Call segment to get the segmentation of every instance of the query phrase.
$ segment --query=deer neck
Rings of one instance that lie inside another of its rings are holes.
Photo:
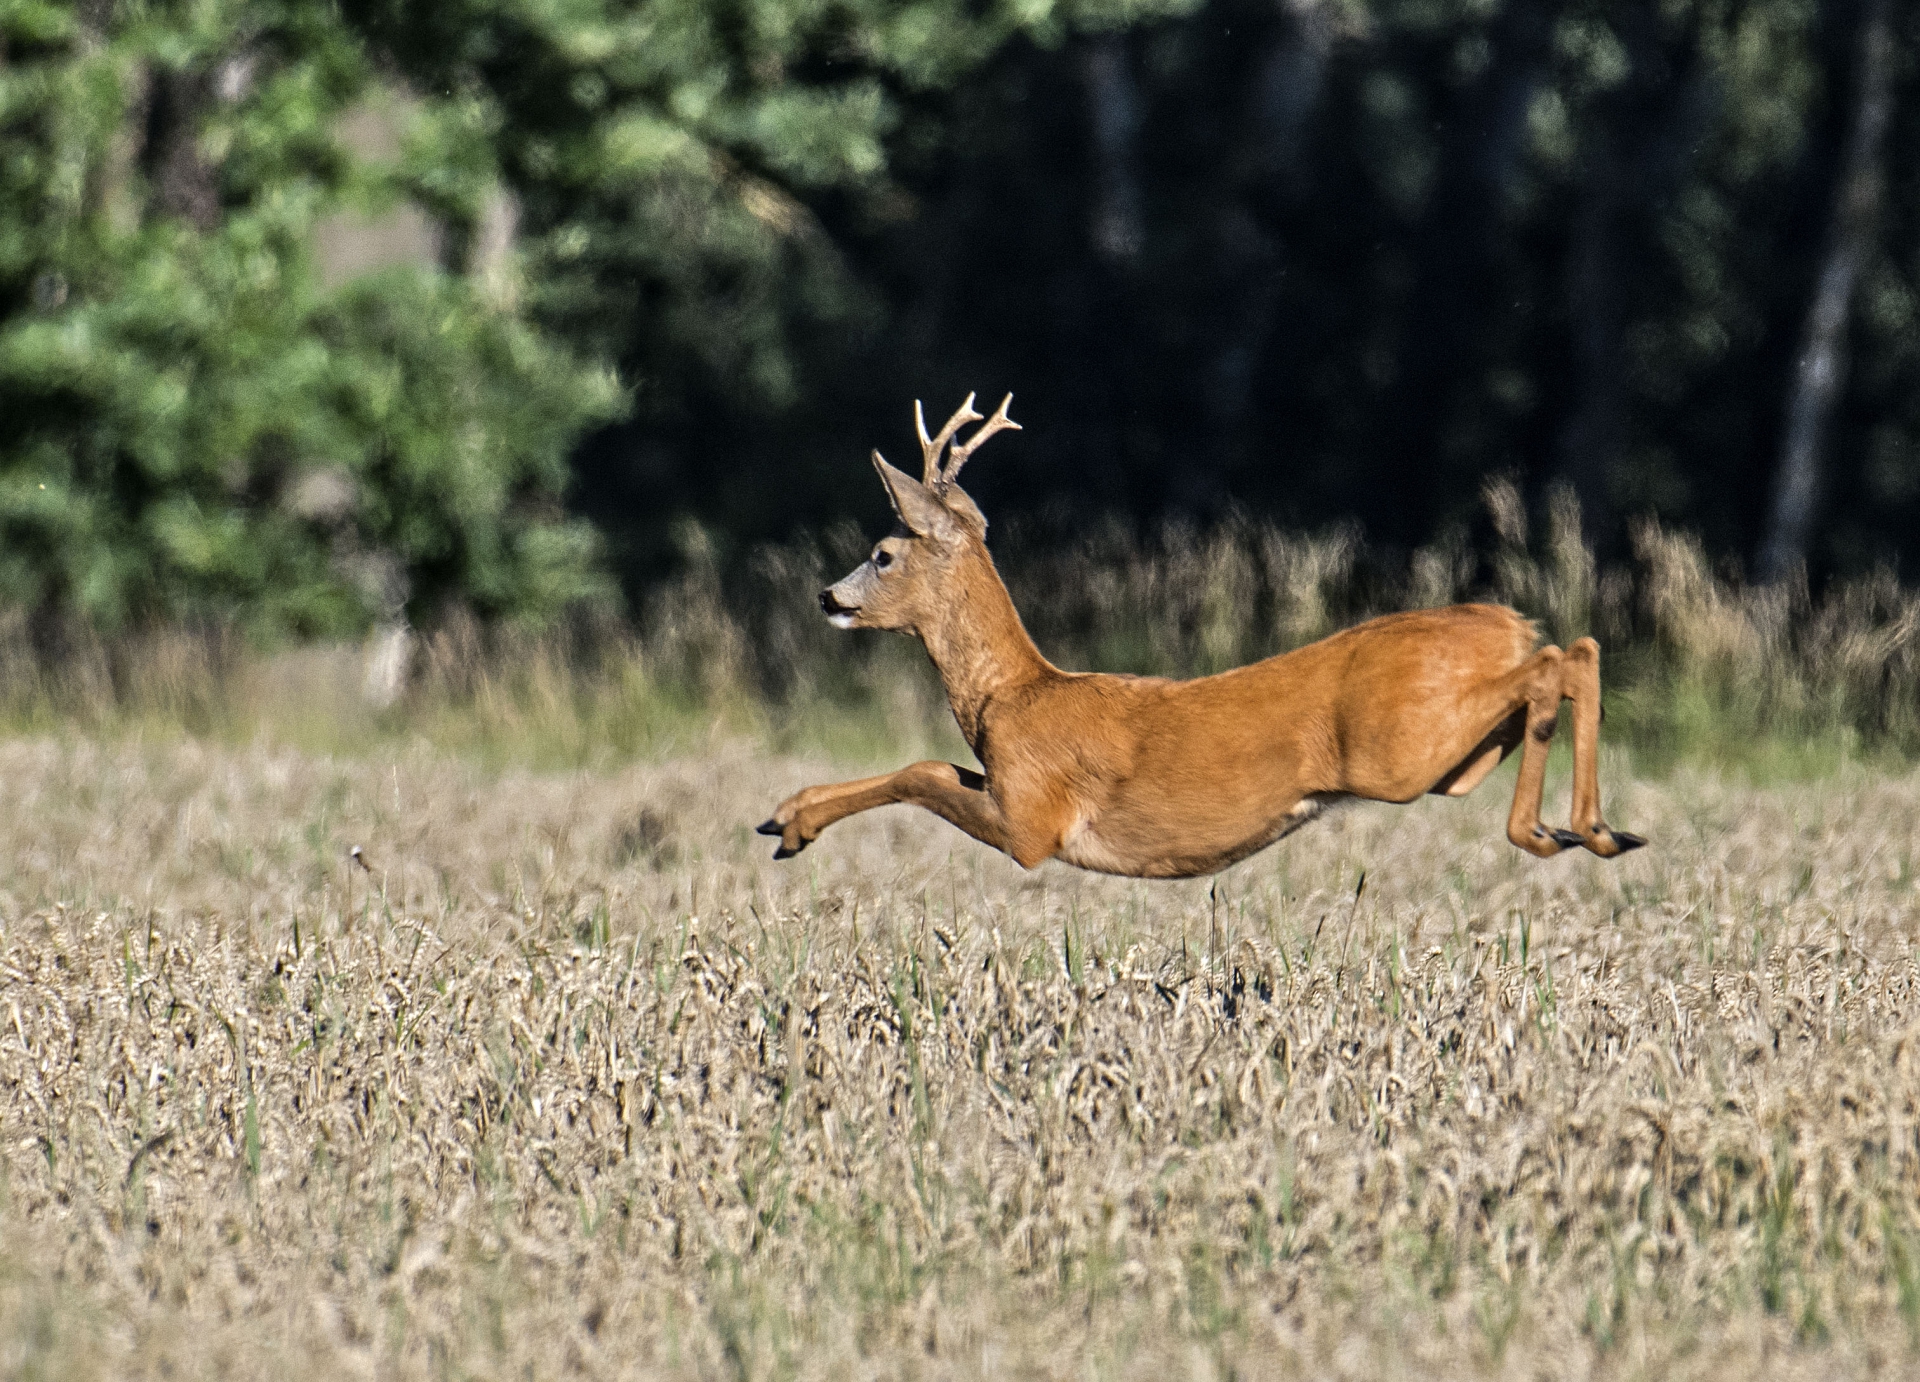
[[[978,751],[985,707],[997,695],[1046,675],[1052,668],[1031,640],[989,556],[982,549],[977,560],[968,561],[955,573],[950,597],[931,626],[921,630],[921,638],[942,679],[954,715],[964,737]]]

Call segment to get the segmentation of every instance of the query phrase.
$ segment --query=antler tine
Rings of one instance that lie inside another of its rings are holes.
[[[1020,424],[1012,421],[1008,414],[1012,395],[1008,393],[994,414],[963,443],[956,442],[950,450],[948,463],[940,479],[940,486],[943,490],[954,478],[976,449],[993,434],[1002,430],[1021,430]]]
[[[915,423],[923,453],[923,483],[931,486],[943,480],[941,461],[943,451],[961,426],[967,422],[979,420],[982,416],[972,409],[976,394],[971,391],[960,407],[949,419],[937,436],[929,437],[920,400],[915,399]]]

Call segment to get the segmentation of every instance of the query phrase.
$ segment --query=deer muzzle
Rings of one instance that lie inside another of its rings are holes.
[[[837,628],[852,628],[854,616],[858,613],[859,606],[846,604],[841,601],[836,594],[837,587],[830,587],[820,593],[819,602],[823,611]]]

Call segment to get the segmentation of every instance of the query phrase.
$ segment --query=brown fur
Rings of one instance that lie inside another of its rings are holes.
[[[985,773],[927,761],[884,776],[806,789],[783,802],[760,831],[781,836],[777,858],[799,852],[839,818],[893,802],[919,804],[1030,868],[1051,857],[1102,872],[1144,877],[1185,877],[1215,872],[1263,848],[1344,797],[1406,803],[1427,792],[1465,796],[1517,745],[1523,756],[1507,832],[1514,845],[1545,858],[1575,844],[1611,858],[1643,842],[1602,822],[1597,775],[1599,708],[1598,645],[1590,638],[1537,650],[1533,625],[1509,607],[1475,604],[1381,616],[1285,655],[1190,681],[1060,671],[1044,658],[1025,631],[985,546],[985,518],[938,466],[937,448],[921,428],[929,480],[920,483],[874,457],[901,522],[870,559],[820,598],[837,625],[898,629],[920,636],[942,677],[957,723]],[[1550,830],[1538,821],[1548,747],[1562,698],[1573,703],[1574,765],[1573,831]]]

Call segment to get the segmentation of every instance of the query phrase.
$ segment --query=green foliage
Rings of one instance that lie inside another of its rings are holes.
[[[1019,33],[1043,40],[1189,7],[1191,0],[966,5],[950,0],[734,0],[487,0],[309,6],[269,1],[12,3],[0,9],[0,466],[0,600],[105,626],[202,616],[315,635],[456,601],[482,615],[537,619],[604,589],[592,534],[559,511],[574,441],[625,407],[616,369],[656,402],[701,386],[765,406],[794,399],[799,330],[876,311],[878,297],[847,268],[815,202],[837,196],[882,215],[902,103],[959,79]],[[439,262],[345,282],[324,281],[315,236],[343,216],[375,217],[410,201],[434,220]],[[342,134],[348,115],[373,104],[399,129],[398,155],[364,163]],[[484,243],[505,188],[518,226],[505,248]]]
[[[959,81],[1017,34],[1055,43],[1072,29],[1111,26],[1193,9],[1198,0],[998,0],[979,6],[940,0],[346,0],[345,11],[419,91],[454,93],[409,157],[412,190],[469,232],[495,172],[520,196],[534,315],[625,367],[659,405],[670,407],[699,386],[733,392],[739,407],[792,403],[798,365],[820,324],[857,320],[881,309],[876,287],[851,271],[821,212],[844,201],[859,222],[911,214],[889,176],[904,102]]]
[[[340,114],[367,89],[370,63],[357,38],[323,8],[235,1],[224,5],[124,7],[90,30],[74,8],[16,7],[0,12],[8,59],[0,80],[0,412],[0,600],[105,626],[198,616],[237,620],[262,632],[341,633],[379,616],[456,599],[487,615],[541,616],[600,589],[590,534],[558,513],[567,447],[584,426],[616,414],[619,395],[604,369],[579,361],[467,280],[430,268],[398,269],[332,289],[319,280],[311,247],[321,217],[382,198],[381,174],[356,167],[335,135]]]
[[[997,557],[1018,610],[1044,653],[1062,668],[1183,677],[1208,674],[1292,649],[1380,612],[1473,599],[1502,600],[1536,620],[1543,638],[1563,645],[1588,632],[1601,640],[1606,753],[1627,756],[1643,774],[1706,766],[1760,781],[1821,779],[1861,764],[1902,772],[1920,759],[1920,594],[1882,575],[1834,584],[1816,600],[1803,585],[1751,587],[1716,572],[1694,537],[1643,526],[1630,564],[1600,570],[1579,538],[1580,514],[1564,502],[1536,535],[1507,523],[1490,581],[1476,580],[1458,547],[1421,551],[1410,582],[1347,529],[1307,536],[1238,518],[1209,530],[1173,523],[1142,539],[1115,525],[1071,547],[1006,541]],[[721,565],[704,533],[682,532],[689,569],[654,592],[636,620],[574,619],[544,629],[452,619],[415,643],[415,675],[395,702],[376,709],[365,696],[365,651],[351,642],[261,651],[218,629],[79,634],[48,658],[20,619],[0,617],[0,730],[165,740],[181,733],[232,744],[278,743],[345,757],[422,742],[490,767],[591,768],[698,753],[723,740],[883,767],[926,757],[969,761],[940,680],[916,640],[892,633],[836,631],[821,617],[815,593],[867,553],[858,530],[847,525]],[[1489,496],[1511,518],[1519,503],[1511,490]]]
[[[767,62],[783,84],[879,83],[883,172],[797,173],[740,135],[752,119],[684,121],[670,92],[649,105],[649,149],[686,162],[700,195],[648,186],[659,207],[567,191],[528,160],[507,171],[543,209],[542,312],[589,330],[643,382],[633,423],[582,470],[582,502],[633,561],[636,589],[675,561],[670,525],[686,513],[741,544],[885,508],[856,459],[890,437],[906,403],[1018,390],[1029,431],[974,476],[995,520],[1063,512],[1069,534],[1101,515],[1218,517],[1234,501],[1299,528],[1351,519],[1405,553],[1462,526],[1483,540],[1476,496],[1487,477],[1512,473],[1535,512],[1563,485],[1576,491],[1603,556],[1624,559],[1639,518],[1700,532],[1714,558],[1751,558],[1763,535],[1797,350],[1836,208],[1838,159],[1856,112],[1862,4],[1723,0],[1213,0],[1136,15],[1047,15],[948,86],[917,87],[895,48],[883,62]],[[1812,559],[1816,581],[1920,555],[1920,396],[1913,388],[1920,180],[1908,151],[1920,137],[1920,10],[1895,5],[1898,54],[1883,211],[1855,295]],[[508,70],[489,80],[505,111],[545,110],[512,95]],[[749,62],[724,99],[751,105],[756,68]],[[787,200],[758,200],[755,178]]]
[[[0,0],[0,600],[108,625],[205,616],[317,634],[460,603],[486,618],[540,619],[603,588],[611,565],[634,592],[689,563],[673,536],[691,516],[715,536],[723,566],[751,544],[883,508],[857,458],[908,400],[1019,388],[1029,433],[977,477],[996,519],[1058,511],[1077,535],[1098,515],[1220,517],[1235,501],[1301,529],[1350,518],[1402,556],[1437,542],[1484,547],[1476,499],[1488,476],[1513,475],[1527,510],[1570,488],[1603,560],[1623,559],[1637,519],[1698,531],[1715,558],[1755,548],[1793,355],[1836,202],[1834,165],[1854,108],[1860,7],[1793,0],[727,0]],[[1920,139],[1915,17],[1901,6],[1884,196],[1849,322],[1850,367],[1834,413],[1816,572],[1858,573],[1911,552],[1920,517],[1920,406],[1913,379],[1920,177],[1896,152]],[[356,279],[316,248],[344,220],[411,215],[422,231],[412,265]],[[351,130],[377,108],[390,150]]]

